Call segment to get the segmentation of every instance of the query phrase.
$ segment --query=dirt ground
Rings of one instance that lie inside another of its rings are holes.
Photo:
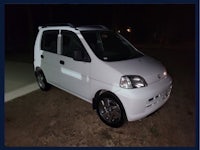
[[[5,103],[5,146],[57,146],[61,147],[70,146],[121,146],[125,147],[134,146],[195,146],[195,116],[196,118],[195,104],[195,51],[193,47],[187,48],[185,47],[181,48],[177,47],[175,48],[163,48],[155,48],[153,49],[143,48],[143,52],[150,55],[159,60],[165,65],[173,79],[173,88],[171,96],[167,103],[160,109],[151,115],[139,121],[125,123],[121,128],[111,128],[102,123],[98,117],[95,111],[92,110],[92,105],[72,95],[53,87],[47,92],[43,92],[38,90],[9,102]]]

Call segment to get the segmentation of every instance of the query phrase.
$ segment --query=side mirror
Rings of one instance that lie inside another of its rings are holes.
[[[73,59],[77,61],[82,61],[83,60],[82,53],[80,50],[74,50],[73,55]]]

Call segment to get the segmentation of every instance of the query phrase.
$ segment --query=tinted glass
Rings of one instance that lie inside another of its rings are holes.
[[[82,34],[89,45],[97,57],[105,61],[117,61],[131,59],[143,56],[142,54],[138,52],[138,51],[119,35],[116,33],[109,31],[83,31]]]
[[[47,31],[44,31],[42,36],[41,49],[47,51],[55,53],[57,53],[57,39],[58,31],[56,30],[51,30]]]
[[[80,40],[75,33],[68,31],[62,31],[62,55],[69,56],[67,57],[72,57],[73,59],[74,51],[80,51],[82,56],[83,60],[88,60],[89,58],[89,56],[86,51]]]

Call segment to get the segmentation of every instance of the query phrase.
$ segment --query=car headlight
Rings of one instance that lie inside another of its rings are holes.
[[[128,89],[137,88],[139,88],[147,86],[147,84],[145,80],[141,76],[135,75],[124,75],[126,76],[122,76],[120,80],[120,87]]]

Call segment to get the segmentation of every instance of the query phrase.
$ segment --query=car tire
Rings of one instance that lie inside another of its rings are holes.
[[[43,70],[39,70],[35,72],[36,79],[39,87],[40,87],[41,90],[45,91],[49,90],[50,86],[47,82],[44,74],[42,71]]]
[[[106,92],[102,94],[101,94],[98,99],[97,101],[97,105],[96,109],[97,113],[100,118],[106,125],[116,128],[121,127],[124,123],[126,119],[124,108],[122,104],[118,98],[113,94]]]

